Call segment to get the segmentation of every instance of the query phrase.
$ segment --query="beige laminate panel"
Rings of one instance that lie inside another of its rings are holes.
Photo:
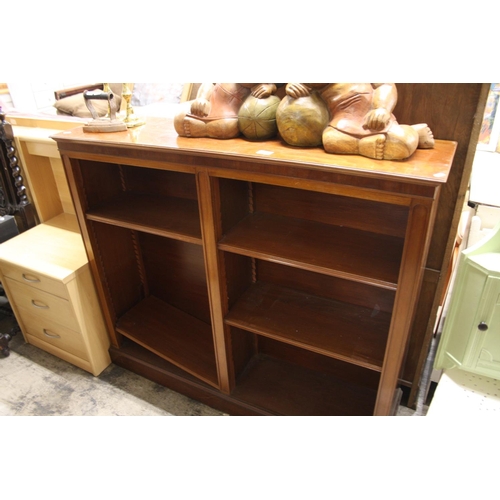
[[[41,222],[48,221],[62,212],[71,214],[75,214],[74,207],[56,142],[50,137],[55,133],[54,129],[14,126],[14,132],[17,148],[22,161],[27,185]]]
[[[12,298],[18,309],[26,309],[37,314],[41,321],[47,320],[55,322],[74,330],[79,330],[79,326],[70,302],[66,300],[51,294],[17,282],[6,277],[8,289]]]
[[[31,335],[36,337],[43,341],[69,352],[80,358],[88,360],[88,352],[81,334],[65,327],[48,319],[41,320],[39,316],[35,312],[20,308],[22,324],[27,335]]]
[[[101,372],[95,369],[90,362],[86,360],[74,355],[47,342],[43,341],[36,337],[28,334],[26,337],[27,342],[45,351],[78,367],[91,373],[96,376]]]
[[[59,156],[56,158],[51,158],[50,162],[54,177],[57,187],[58,193],[62,206],[64,213],[75,214],[75,210],[74,206],[67,182],[62,161]]]
[[[38,272],[35,272],[28,269],[19,267],[8,262],[2,262],[2,271],[3,275],[11,279],[20,283],[52,294],[65,299],[69,299],[69,298],[66,286],[60,281],[51,278]]]
[[[76,272],[78,272],[88,264],[88,260],[75,216],[68,214],[62,214],[46,223],[41,224],[13,238],[0,246],[0,261],[8,263],[30,271],[36,274],[39,273],[65,283],[73,279]]]

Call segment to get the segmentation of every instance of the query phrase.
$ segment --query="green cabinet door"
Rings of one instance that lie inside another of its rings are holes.
[[[441,368],[445,369],[457,367],[463,367],[467,357],[467,349],[472,332],[476,330],[475,323],[477,313],[483,298],[483,293],[488,274],[482,270],[470,265],[468,260],[461,258],[458,269],[448,312],[445,319],[435,363],[435,368]]]
[[[484,299],[481,304],[478,317],[476,318],[477,324],[476,329],[472,336],[472,341],[469,349],[469,355],[466,361],[467,366],[470,366],[470,370],[480,374],[495,378],[500,378],[500,278],[489,276],[486,283],[484,293]]]
[[[462,252],[452,293],[448,312],[446,316],[434,367],[438,369],[460,368],[464,370],[500,379],[500,223],[489,236],[474,246]]]

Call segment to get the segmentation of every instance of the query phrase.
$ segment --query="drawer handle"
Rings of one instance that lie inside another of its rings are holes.
[[[38,302],[35,300],[33,298],[31,302],[33,306],[42,309],[49,309],[49,306],[40,302]]]
[[[478,326],[478,329],[481,331],[487,331],[489,327],[488,327],[487,323],[483,322],[480,322]]]
[[[59,339],[61,338],[60,335],[56,334],[53,334],[48,331],[49,330],[43,329],[43,331],[44,335],[50,338],[55,338]]]
[[[34,277],[29,277],[33,275],[28,275],[24,273],[23,272],[22,276],[25,281],[32,283],[39,283],[40,281],[41,280],[37,278],[33,276]]]

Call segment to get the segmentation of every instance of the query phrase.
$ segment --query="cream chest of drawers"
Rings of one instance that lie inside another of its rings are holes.
[[[1,279],[26,341],[97,376],[111,363],[108,352],[109,342],[93,283],[82,239],[75,215],[63,213],[0,245],[0,269]]]

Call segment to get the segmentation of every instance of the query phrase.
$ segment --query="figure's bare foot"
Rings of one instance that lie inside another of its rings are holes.
[[[205,128],[205,123],[200,120],[198,120],[191,118],[185,114],[181,113],[174,118],[174,127],[176,131],[180,136],[187,137],[203,137],[206,135]]]
[[[227,139],[234,138],[240,135],[240,132],[237,118],[226,118],[223,119],[211,121],[206,124],[206,136],[209,137],[219,139]]]
[[[359,154],[359,139],[339,131],[331,126],[327,126],[322,135],[323,146],[326,152],[336,154]]]
[[[425,123],[421,124],[412,125],[412,128],[417,131],[419,137],[418,148],[423,149],[430,149],[434,147],[435,143],[434,137],[432,132],[430,128]]]
[[[359,154],[371,158],[380,160],[385,158],[385,154],[386,136],[383,134],[378,134],[366,137],[359,140]]]
[[[190,117],[186,117],[183,121],[183,125],[184,135],[187,137],[206,137],[206,126],[205,122]]]
[[[419,139],[418,132],[410,126],[406,125],[397,125],[392,126],[388,132],[384,149],[384,159],[389,160],[403,160],[409,158],[414,153],[417,148]]]

